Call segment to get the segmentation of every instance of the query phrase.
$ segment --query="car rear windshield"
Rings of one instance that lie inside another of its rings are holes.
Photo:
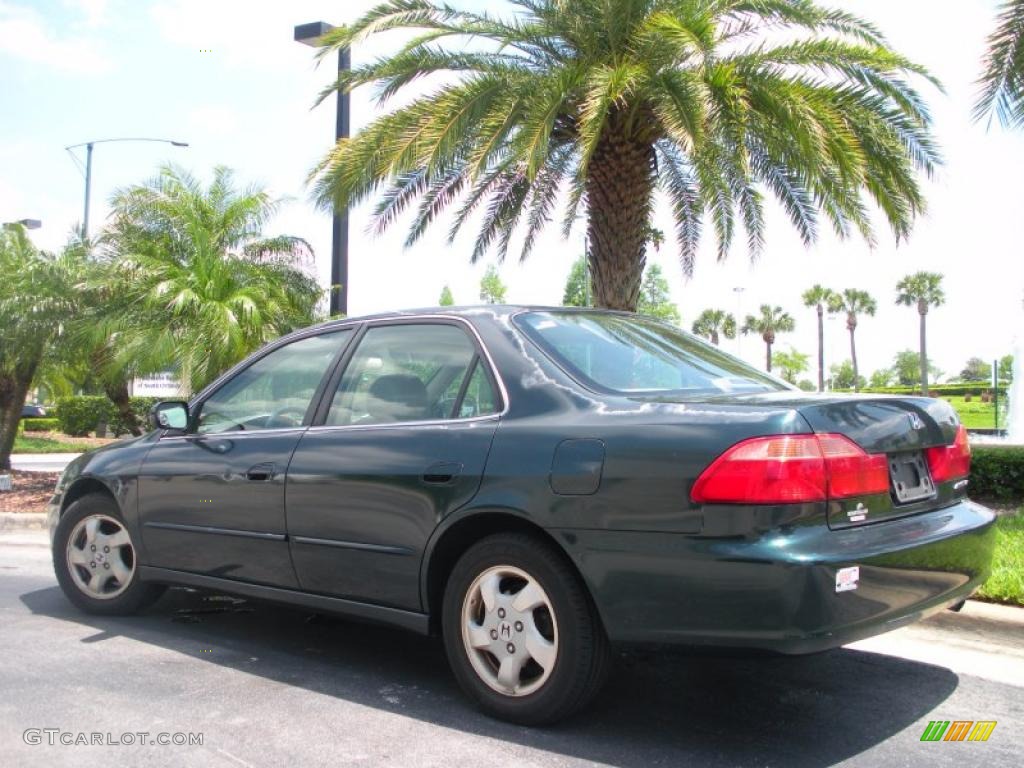
[[[699,395],[775,391],[787,389],[784,384],[716,348],[678,329],[644,317],[613,313],[565,311],[532,311],[518,315],[514,321],[539,346],[574,377],[590,388],[614,393],[650,395],[681,393]]]

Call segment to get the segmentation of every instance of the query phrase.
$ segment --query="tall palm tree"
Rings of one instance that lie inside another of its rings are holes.
[[[896,304],[917,307],[920,319],[919,334],[919,343],[921,395],[928,396],[928,363],[927,356],[926,319],[930,308],[944,304],[945,296],[942,287],[943,274],[921,271],[902,278],[897,285],[897,293]]]
[[[760,306],[760,312],[758,316],[748,315],[741,330],[742,334],[759,333],[766,345],[766,368],[767,372],[772,372],[772,347],[776,339],[777,333],[792,332],[795,328],[795,320],[779,306],[765,304]]]
[[[802,298],[805,306],[815,308],[817,313],[818,353],[818,391],[823,393],[825,380],[824,361],[824,313],[835,295],[835,292],[818,284],[816,284],[802,294]]]
[[[653,207],[660,193],[673,212],[682,269],[691,272],[706,216],[717,239],[719,259],[726,256],[741,221],[752,257],[764,244],[764,191],[776,196],[806,244],[816,241],[820,215],[841,237],[855,231],[874,241],[868,211],[876,203],[898,240],[907,236],[924,203],[916,171],[931,172],[938,159],[926,106],[908,80],[914,74],[935,82],[924,69],[894,51],[874,26],[846,12],[823,8],[808,0],[514,0],[514,18],[460,10],[428,0],[386,0],[353,23],[324,35],[320,56],[358,44],[383,32],[404,30],[411,38],[380,58],[343,74],[320,97],[373,84],[381,107],[421,78],[439,74],[439,85],[374,120],[356,136],[339,141],[311,173],[315,197],[328,210],[353,205],[383,189],[373,223],[378,232],[395,223],[410,206],[416,208],[406,243],[413,244],[444,210],[455,207],[451,238],[470,220],[482,222],[470,257],[476,262],[494,245],[500,261],[506,255],[518,223],[524,225],[522,256],[527,256],[564,198],[563,230],[568,231],[582,205],[587,217],[588,256],[597,306],[636,310]]]
[[[186,172],[168,165],[154,180],[117,191],[112,201],[112,224],[103,240],[112,260],[110,278],[122,281],[118,290],[135,298],[105,318],[104,332],[122,334],[116,359],[142,366],[173,365],[181,372],[184,386],[194,392],[267,341],[314,321],[321,291],[302,267],[309,264],[312,254],[306,241],[291,236],[265,237],[261,231],[280,204],[257,187],[237,188],[230,170],[218,166],[208,187]]]
[[[853,387],[855,392],[859,390],[859,382],[860,382],[855,340],[855,333],[858,323],[858,315],[874,316],[877,310],[877,302],[866,291],[855,289],[845,289],[841,293],[833,295],[829,302],[829,311],[835,313],[846,313],[846,326],[850,336],[850,344],[854,383]]]
[[[728,340],[736,337],[736,320],[732,314],[720,309],[705,309],[693,324],[692,331],[695,335],[706,337],[716,346],[720,344],[720,336],[725,336]]]
[[[984,71],[980,80],[982,91],[975,105],[974,114],[977,120],[988,118],[994,111],[1003,127],[1024,127],[1024,0],[1004,0],[999,11],[996,28],[988,38],[988,48],[984,61]]]

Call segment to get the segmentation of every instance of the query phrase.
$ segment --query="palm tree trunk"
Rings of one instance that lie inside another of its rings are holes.
[[[818,352],[818,392],[824,392],[824,327],[823,323],[824,313],[824,307],[820,302],[817,306]]]
[[[23,407],[30,389],[35,366],[32,366],[32,375],[11,377],[5,385],[0,385],[4,391],[4,395],[0,405],[0,470],[11,470],[11,456]]]
[[[654,151],[652,145],[611,134],[603,137],[595,150],[587,171],[586,192],[589,212],[588,227],[588,261],[593,282],[595,306],[619,310],[636,311],[645,261],[645,253],[654,183]]]
[[[926,324],[927,306],[923,307],[919,306],[920,324],[920,350],[919,354],[920,360],[921,390],[922,396],[928,396],[928,367],[926,337]]]
[[[854,379],[853,384],[854,392],[859,392],[859,382],[858,365],[855,342],[855,327],[850,327],[849,330],[850,336],[851,358]]]
[[[772,343],[767,341],[766,342],[766,369],[769,374],[772,370]]]
[[[718,346],[720,341],[719,334],[718,330],[711,329],[711,340],[714,345]]]
[[[105,385],[104,390],[107,397],[115,406],[122,422],[133,436],[139,436],[143,434],[139,421],[131,406],[127,382],[121,381],[114,384]]]

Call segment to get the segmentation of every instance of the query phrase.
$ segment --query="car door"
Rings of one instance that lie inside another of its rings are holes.
[[[342,329],[308,336],[275,348],[258,358],[193,405],[186,434],[163,434],[144,460],[139,477],[139,511],[148,565],[270,585],[293,587],[297,585],[286,542],[284,494],[287,465],[311,418],[330,371],[337,362],[351,330]]]
[[[471,499],[478,489],[502,405],[498,383],[482,345],[469,325],[455,320],[406,320],[372,324],[364,329],[342,370],[337,371],[313,426],[303,436],[291,461],[286,486],[289,543],[300,585],[304,590],[419,611],[419,568],[426,542],[440,519]]]

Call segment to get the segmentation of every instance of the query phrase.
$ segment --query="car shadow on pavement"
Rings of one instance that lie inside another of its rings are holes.
[[[271,604],[185,589],[173,589],[141,616],[112,618],[84,615],[71,606],[57,587],[22,594],[21,600],[33,613],[83,625],[96,631],[82,642],[101,643],[110,637],[125,637],[286,684],[431,723],[575,758],[631,768],[658,764],[749,765],[826,766],[861,753],[914,723],[954,693],[959,678],[948,669],[892,657],[844,649],[807,657],[751,657],[663,652],[632,652],[620,656],[608,685],[588,710],[553,728],[529,729],[495,721],[477,712],[460,694],[449,672],[441,641]]]

